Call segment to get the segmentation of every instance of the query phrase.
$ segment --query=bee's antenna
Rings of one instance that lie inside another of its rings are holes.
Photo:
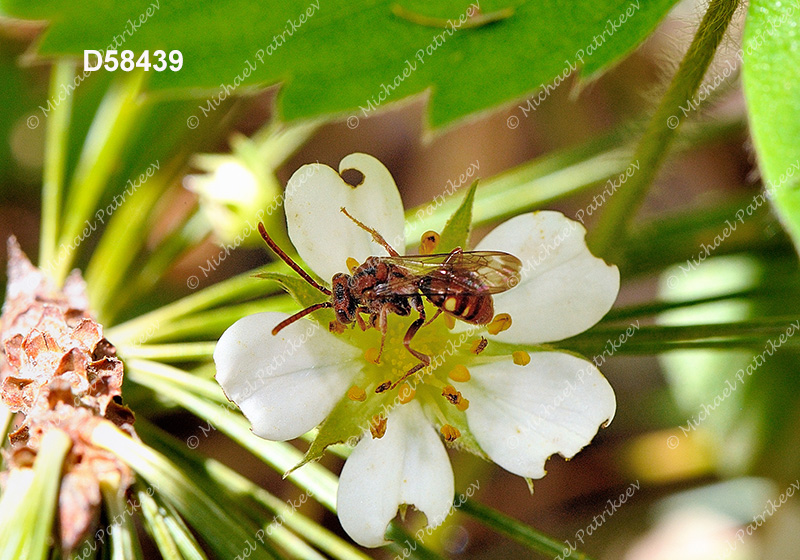
[[[268,235],[262,222],[259,222],[258,226],[258,230],[264,240],[271,249],[278,256],[305,280],[314,287],[324,294],[329,296],[333,293],[328,289],[318,283],[283,251]]]
[[[377,243],[381,245],[386,249],[390,256],[399,256],[399,253],[392,247],[388,243],[378,231],[366,225],[354,217],[347,211],[345,207],[341,207],[340,211],[357,225],[372,235],[373,240]]]
[[[281,322],[277,326],[273,328],[271,333],[273,336],[278,334],[282,329],[314,311],[325,308],[329,308],[334,305],[330,302],[323,302],[312,305],[300,311]]]

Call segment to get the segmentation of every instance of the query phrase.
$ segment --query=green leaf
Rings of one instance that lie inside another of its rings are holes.
[[[471,499],[467,499],[460,506],[460,511],[474,517],[483,524],[496,530],[510,537],[528,547],[550,557],[567,557],[577,560],[591,560],[586,554],[571,547],[567,548],[564,541],[560,541],[542,533],[524,523]]]
[[[152,490],[143,488],[140,483],[136,489],[136,496],[140,504],[145,523],[143,525],[153,539],[158,548],[161,555],[165,560],[180,560],[184,558],[188,560],[203,560],[207,558],[202,549],[177,513],[169,504],[157,501],[151,494]]]
[[[73,443],[66,433],[58,429],[51,429],[42,436],[40,447],[34,463],[32,477],[23,470],[12,469],[8,482],[14,482],[17,486],[6,487],[0,506],[0,555],[1,560],[21,558],[33,560],[44,560],[48,555],[48,546],[57,507],[64,460]]]
[[[796,247],[800,247],[800,190],[797,185],[800,180],[800,149],[800,67],[797,62],[800,39],[800,7],[794,2],[783,3],[772,0],[755,0],[750,3],[741,54],[744,60],[743,75],[743,86],[750,117],[752,134],[760,165],[774,206]],[[763,204],[765,198],[753,199],[753,204]]]
[[[447,252],[451,251],[457,247],[467,248],[472,225],[472,212],[477,185],[479,181],[475,180],[471,185],[462,203],[449,219],[441,233],[437,252]]]
[[[362,0],[334,5],[309,0],[263,3],[252,0],[237,0],[199,5],[186,1],[139,0],[130,2],[71,2],[64,0],[31,3],[20,0],[1,0],[0,11],[11,17],[49,21],[38,50],[41,55],[82,57],[84,49],[130,49],[137,53],[159,49],[182,51],[183,65],[179,71],[148,72],[153,90],[181,90],[186,95],[205,90],[215,101],[200,104],[191,116],[202,119],[216,111],[219,102],[247,88],[283,83],[278,109],[287,120],[342,113],[361,118],[371,116],[374,108],[426,91],[431,100],[430,121],[435,127],[510,101],[546,84],[559,84],[574,68],[582,67],[590,75],[614,63],[647,37],[676,0],[574,0],[567,11],[559,0],[526,1],[522,0],[449,0],[433,3],[422,0]]]
[[[243,547],[256,531],[257,527],[246,519],[233,502],[229,502],[218,495],[212,496],[199,486],[183,471],[179,469],[168,458],[130,437],[109,423],[99,424],[92,433],[92,443],[108,450],[115,454],[152,485],[160,495],[171,502],[180,513],[204,538],[207,543],[219,557],[232,558],[241,553]],[[253,558],[269,559],[273,557],[269,550],[260,546],[253,550]]]
[[[106,529],[110,538],[110,554],[112,560],[143,560],[142,553],[135,527],[130,511],[135,511],[139,505],[137,501],[136,507],[129,501],[129,509],[126,509],[126,490],[120,487],[120,478],[109,477],[100,478],[99,485],[106,506],[108,518],[114,520]]]

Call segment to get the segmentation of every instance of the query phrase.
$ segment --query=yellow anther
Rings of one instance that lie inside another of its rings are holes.
[[[386,380],[386,381],[382,383],[376,387],[375,392],[379,394],[380,393],[384,392],[390,389],[393,383],[392,380]]]
[[[446,327],[451,330],[455,327],[455,323],[456,319],[452,315],[446,314],[444,314],[444,319]]]
[[[435,250],[439,242],[440,238],[439,234],[434,231],[427,231],[422,235],[420,244],[419,249],[419,253],[422,255],[432,254]]]
[[[382,438],[385,433],[386,429],[387,419],[379,414],[372,417],[370,421],[370,431],[374,439],[378,439]]]
[[[442,393],[446,400],[452,404],[461,410],[465,410],[468,405],[462,404],[467,400],[463,398],[462,394],[451,385],[448,385],[443,388]],[[459,408],[463,406],[465,408]]]
[[[516,365],[524,366],[530,363],[531,359],[529,354],[525,351],[513,351],[512,356],[513,360]]]
[[[471,346],[470,351],[476,355],[481,353],[485,349],[488,344],[488,340],[484,337],[481,337],[473,342]]]
[[[458,429],[448,424],[446,424],[441,427],[441,432],[446,441],[451,442],[455,441],[461,435]]]
[[[399,401],[401,404],[405,404],[409,402],[413,399],[415,395],[415,390],[408,383],[404,383],[404,384],[400,386],[398,393]]]
[[[356,259],[352,257],[348,257],[346,260],[346,265],[349,270],[353,273],[359,267],[359,263]]]
[[[508,329],[511,325],[512,321],[510,316],[506,313],[502,313],[495,316],[492,320],[487,327],[488,332],[493,335],[497,334]]]
[[[460,402],[456,404],[456,408],[460,411],[462,412],[466,411],[469,406],[469,400],[465,398],[462,398]]]
[[[453,381],[460,382],[464,382],[469,381],[471,377],[469,372],[467,368],[462,364],[457,365],[450,371],[448,375]]]
[[[348,390],[347,395],[350,400],[357,401],[364,401],[366,398],[366,394],[365,390],[361,388],[356,385],[354,385]]]
[[[379,364],[379,350],[374,347],[370,347],[365,352],[364,356],[367,361],[375,364]]]

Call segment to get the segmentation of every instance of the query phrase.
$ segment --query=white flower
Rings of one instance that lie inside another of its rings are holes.
[[[369,349],[379,345],[380,332],[354,328],[337,335],[308,320],[296,321],[272,337],[270,330],[288,316],[278,313],[262,313],[241,319],[223,334],[214,353],[218,382],[249,419],[257,436],[282,440],[300,436],[330,415],[365,412],[358,434],[363,435],[342,470],[338,495],[338,514],[343,527],[354,540],[367,547],[385,544],[384,531],[401,504],[412,504],[426,515],[429,525],[441,524],[449,512],[454,492],[453,474],[440,434],[486,456],[509,471],[528,478],[544,477],[546,460],[556,452],[569,459],[592,440],[599,427],[611,421],[617,404],[611,387],[594,365],[570,354],[542,349],[509,355],[514,344],[528,347],[573,336],[594,325],[611,308],[619,289],[619,270],[592,256],[585,245],[583,227],[556,212],[542,211],[517,216],[492,230],[475,249],[505,251],[518,257],[524,264],[518,286],[493,296],[496,315],[512,317],[506,330],[473,325],[449,331],[441,318],[423,327],[412,340],[412,347],[433,357],[431,366],[410,380],[413,392],[402,392],[403,387],[377,394],[374,389],[387,380],[396,380],[418,361],[403,348],[402,339],[412,317],[389,315],[386,345],[379,364],[368,361]],[[385,256],[386,250],[339,210],[343,207],[358,220],[376,229],[398,250],[404,249],[404,216],[399,194],[388,170],[372,156],[352,153],[341,161],[338,171],[357,169],[364,179],[355,189],[330,168],[322,165],[306,185],[287,193],[285,204],[289,235],[301,258],[326,282],[337,272],[348,273],[347,258],[363,263],[368,256]],[[394,406],[379,406],[386,433],[366,424],[380,398]],[[489,341],[485,352],[476,354],[470,344],[484,336]],[[435,309],[429,304],[428,319]]]

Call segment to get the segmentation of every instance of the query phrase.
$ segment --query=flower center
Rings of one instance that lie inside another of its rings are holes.
[[[451,331],[444,314],[418,330],[410,341],[410,348],[430,358],[430,364],[426,365],[403,345],[409,328],[419,316],[413,311],[409,317],[388,315],[385,342],[381,353],[381,332],[378,326],[362,331],[357,325],[340,333],[353,345],[362,349],[364,358],[360,383],[351,387],[347,396],[353,402],[364,402],[369,409],[369,402],[392,402],[395,407],[416,399],[440,428],[444,438],[451,442],[459,437],[466,425],[463,414],[469,406],[469,402],[453,384],[469,382],[471,376],[468,368],[471,364],[500,358],[496,356],[481,355],[489,342],[482,335],[487,326],[472,326],[468,330]],[[431,319],[438,309],[432,303],[425,301],[426,319]],[[372,437],[380,437],[383,431],[372,429]],[[379,414],[373,421],[381,419]]]

